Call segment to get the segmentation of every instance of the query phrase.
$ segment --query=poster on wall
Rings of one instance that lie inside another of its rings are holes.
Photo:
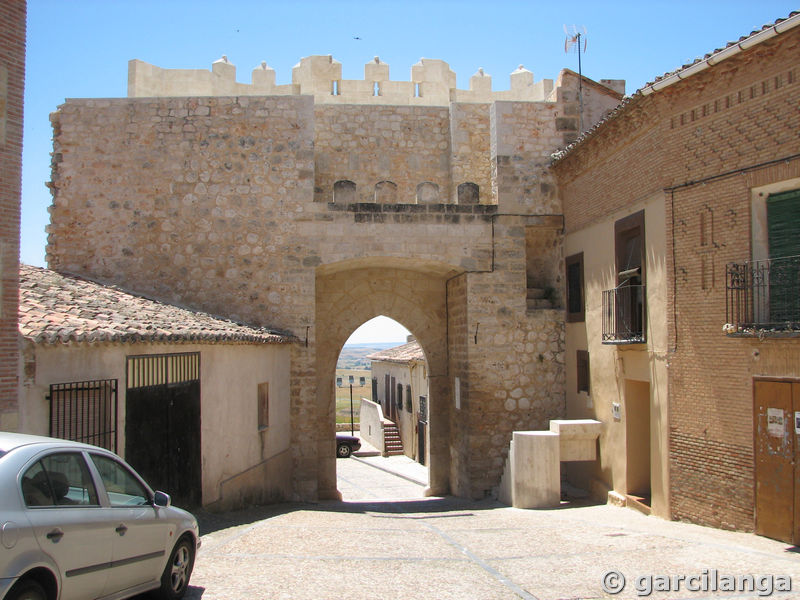
[[[769,436],[783,438],[785,429],[784,420],[784,411],[779,408],[767,408],[767,431]]]
[[[795,419],[795,430],[796,434],[800,435],[800,411],[798,411],[794,413]]]

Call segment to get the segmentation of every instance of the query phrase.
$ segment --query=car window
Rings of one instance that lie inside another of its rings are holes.
[[[86,506],[99,505],[96,490],[82,455],[77,453],[59,453],[46,456],[29,468],[22,477],[21,484],[24,499],[27,507],[56,506]]]
[[[125,507],[149,504],[149,494],[147,490],[125,466],[112,458],[102,455],[92,454],[91,457],[97,468],[107,492],[111,506],[116,507]]]

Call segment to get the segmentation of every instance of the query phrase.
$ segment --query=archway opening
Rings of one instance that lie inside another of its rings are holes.
[[[391,497],[397,499],[422,498],[428,485],[429,413],[428,365],[421,345],[407,328],[393,319],[380,315],[367,321],[355,330],[343,345],[337,361],[335,382],[337,450],[337,487],[344,501],[359,501]]]
[[[322,499],[342,498],[337,483],[337,465],[335,437],[336,421],[336,364],[345,343],[360,326],[375,317],[384,316],[395,320],[416,336],[427,363],[427,377],[429,393],[427,405],[428,427],[425,452],[428,472],[428,485],[423,492],[430,497],[449,494],[451,469],[450,450],[450,392],[448,376],[447,280],[455,274],[452,268],[442,263],[384,258],[363,258],[318,267],[316,280],[315,359],[314,365],[316,401],[315,412],[307,416],[316,426],[316,455],[312,466],[310,456],[308,466],[315,471],[318,497]],[[404,411],[406,392],[405,387],[403,393]],[[395,386],[395,403],[398,397]],[[379,387],[385,388],[385,380]]]

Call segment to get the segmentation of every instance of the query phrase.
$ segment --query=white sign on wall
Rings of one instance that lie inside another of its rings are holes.
[[[779,408],[767,408],[767,431],[769,436],[782,438],[784,435],[785,427],[784,418],[784,411]]]

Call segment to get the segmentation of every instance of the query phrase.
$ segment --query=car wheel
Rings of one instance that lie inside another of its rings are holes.
[[[194,545],[190,539],[185,537],[180,539],[173,549],[161,578],[161,586],[157,595],[164,600],[176,600],[183,597],[188,587],[190,577],[192,572],[194,560]]]
[[[30,579],[21,581],[11,589],[10,593],[6,596],[6,600],[47,600],[47,594],[40,584],[33,580]]]
[[[350,446],[347,444],[337,444],[337,456],[340,458],[348,458],[351,454],[352,451]]]

